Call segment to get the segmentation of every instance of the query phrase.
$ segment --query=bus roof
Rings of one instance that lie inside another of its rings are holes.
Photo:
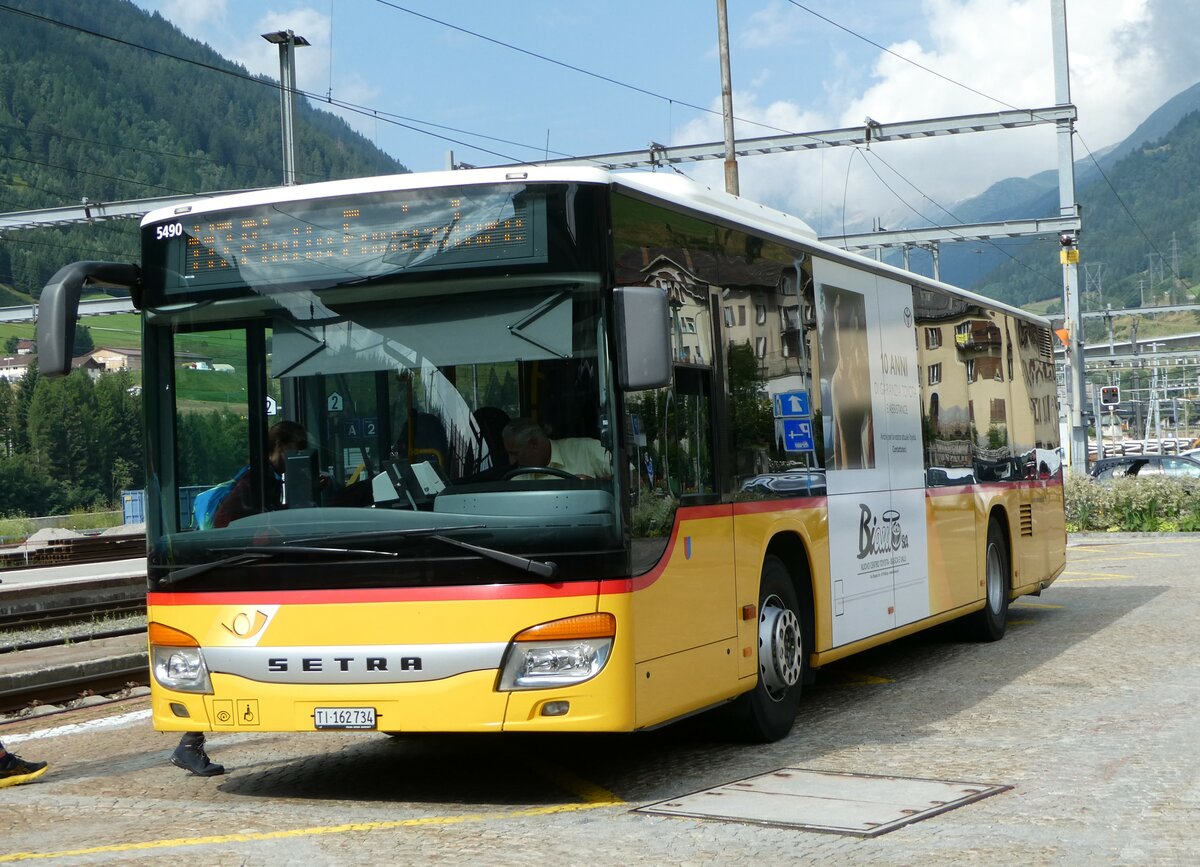
[[[812,228],[803,220],[745,198],[714,189],[675,172],[613,171],[604,168],[527,166],[519,168],[510,167],[386,175],[262,189],[205,198],[198,196],[193,204],[156,209],[143,216],[142,226],[179,218],[185,214],[197,214],[270,204],[368,193],[509,182],[594,184],[621,188],[639,198],[660,201],[690,211],[694,215],[713,218],[759,231],[824,257],[908,283],[939,289],[987,307],[997,309],[1049,328],[1050,322],[1045,318],[969,291],[821,242]]]

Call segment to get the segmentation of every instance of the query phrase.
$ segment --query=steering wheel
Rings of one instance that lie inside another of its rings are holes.
[[[579,480],[580,477],[561,469],[552,467],[515,467],[505,472],[501,479],[506,481],[520,475],[543,474],[547,474],[570,480]]]

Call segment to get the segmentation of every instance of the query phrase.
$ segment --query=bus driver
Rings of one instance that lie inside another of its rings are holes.
[[[521,467],[557,469],[582,479],[612,479],[612,458],[610,452],[596,439],[584,437],[574,438],[550,439],[539,423],[527,418],[519,418],[508,422],[503,431],[504,446],[513,465]],[[529,473],[532,478],[551,478],[547,474]]]

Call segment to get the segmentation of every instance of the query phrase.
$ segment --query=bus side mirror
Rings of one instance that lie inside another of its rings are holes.
[[[665,289],[643,286],[621,286],[614,288],[617,374],[618,386],[627,392],[664,387],[671,383],[671,365],[669,331],[670,320],[667,293]]]
[[[70,374],[78,309],[82,288],[86,285],[101,285],[128,289],[132,292],[140,286],[140,269],[134,264],[93,261],[82,261],[62,267],[44,287],[39,297],[36,328],[36,338],[39,373],[53,377]]]

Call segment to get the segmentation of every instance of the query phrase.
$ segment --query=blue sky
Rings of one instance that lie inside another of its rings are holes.
[[[478,165],[639,149],[651,142],[682,144],[722,139],[715,0],[613,0],[597,4],[533,0],[504,4],[482,0],[134,0],[254,72],[278,77],[278,51],[259,34],[289,27],[313,44],[297,51],[300,88],[379,111],[403,123],[343,112],[348,122],[414,171],[444,169],[450,149],[457,160]],[[888,122],[1054,104],[1049,0],[728,0],[734,105],[739,137],[860,125],[866,116]],[[1054,132],[1048,128],[881,145],[855,159],[849,149],[746,159],[740,165],[742,194],[827,226],[844,218],[852,225],[878,216],[890,227],[917,223],[911,209],[931,200],[949,207],[1007,176],[1024,176],[1057,165]],[[1067,0],[1073,99],[1081,111],[1077,128],[1086,147],[1097,151],[1125,137],[1150,111],[1197,80],[1193,58],[1200,56],[1200,11],[1193,0]],[[723,187],[721,162],[713,161],[688,170],[695,178]]]

